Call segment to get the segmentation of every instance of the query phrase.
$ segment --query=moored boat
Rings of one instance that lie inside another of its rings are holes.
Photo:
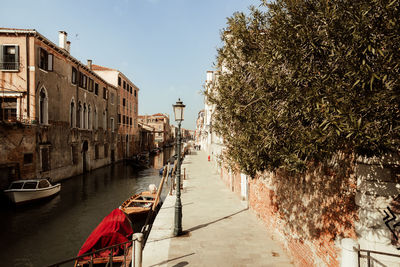
[[[61,187],[60,183],[53,185],[46,179],[31,179],[27,180],[20,180],[12,182],[7,190],[4,190],[4,194],[13,202],[16,204],[20,204],[33,201],[50,197],[60,192]]]

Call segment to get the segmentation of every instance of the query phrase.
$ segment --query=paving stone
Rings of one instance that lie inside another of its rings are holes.
[[[224,185],[219,176],[204,152],[196,151],[191,155],[186,156],[181,168],[185,168],[188,179],[184,181],[184,189],[181,196],[183,207],[182,211],[183,215],[182,222],[183,231],[188,231],[186,235],[178,237],[173,237],[174,210],[175,196],[168,196],[155,221],[149,238],[152,242],[146,244],[143,255],[143,266],[172,266],[176,267],[183,266],[293,266],[289,258],[277,242],[272,239],[263,225],[255,215],[246,208],[246,203],[242,201]]]

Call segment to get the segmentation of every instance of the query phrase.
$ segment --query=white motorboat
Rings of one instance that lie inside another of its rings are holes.
[[[22,203],[40,199],[52,196],[56,194],[60,191],[61,187],[60,183],[53,185],[46,179],[32,179],[28,180],[20,180],[12,182],[8,190],[4,190],[5,195],[13,202],[17,204],[21,204]]]

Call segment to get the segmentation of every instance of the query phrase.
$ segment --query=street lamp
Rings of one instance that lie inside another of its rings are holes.
[[[180,153],[181,149],[181,123],[184,119],[184,110],[185,106],[179,98],[175,105],[173,105],[175,120],[178,124],[177,141],[177,162],[176,175],[177,179],[176,184],[176,192],[175,215],[175,220],[174,233],[173,231],[174,236],[178,236],[182,234],[182,215],[181,192],[180,188],[181,168],[181,157]]]

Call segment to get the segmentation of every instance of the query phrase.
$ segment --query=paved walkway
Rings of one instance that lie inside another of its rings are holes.
[[[187,180],[184,181],[184,188],[182,194],[183,216],[182,227],[185,234],[179,237],[173,237],[175,196],[168,196],[156,218],[152,230],[143,253],[143,266],[172,266],[176,267],[189,266],[293,266],[286,254],[276,242],[270,238],[265,228],[252,212],[246,209],[246,203],[239,200],[238,196],[231,192],[223,183],[210,162],[207,161],[207,155],[202,151],[193,151],[191,155],[187,155],[182,165],[186,170]]]

